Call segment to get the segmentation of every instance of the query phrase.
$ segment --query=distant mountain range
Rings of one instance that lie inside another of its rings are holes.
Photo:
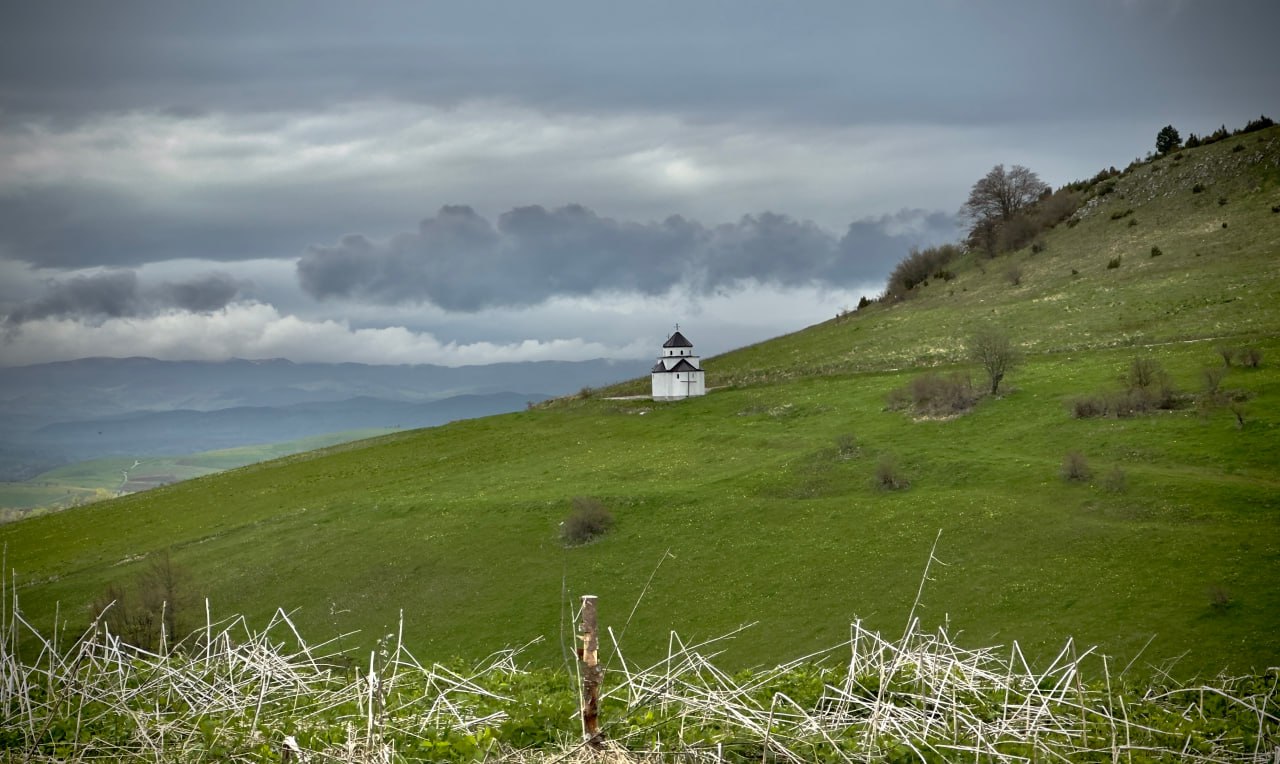
[[[639,375],[647,368],[644,361],[525,362],[461,367],[299,363],[278,359],[258,361],[237,359],[222,362],[164,361],[148,358],[88,358],[73,361],[0,369],[0,480],[22,480],[65,463],[106,456],[176,454],[286,440],[343,430],[379,427],[420,427],[517,410],[529,403]]]

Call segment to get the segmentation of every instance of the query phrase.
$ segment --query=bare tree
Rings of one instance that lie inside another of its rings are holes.
[[[187,571],[174,563],[167,549],[160,552],[152,561],[149,567],[139,576],[138,587],[143,611],[150,613],[157,626],[163,624],[165,641],[171,643],[179,638],[179,612],[188,605]]]
[[[971,218],[978,224],[985,222],[1008,222],[1018,213],[1038,200],[1050,188],[1033,172],[1022,165],[1014,165],[1006,172],[1004,164],[995,166],[989,173],[973,185],[968,199],[961,209],[961,213]]]
[[[1002,380],[1007,372],[1013,368],[1020,361],[1020,355],[1007,334],[996,327],[987,326],[980,329],[973,334],[968,341],[967,348],[970,357],[981,365],[986,373],[990,382],[990,394],[995,395]]]

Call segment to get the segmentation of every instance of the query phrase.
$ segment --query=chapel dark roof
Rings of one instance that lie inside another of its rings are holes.
[[[693,346],[691,342],[685,338],[683,334],[677,330],[662,346],[664,348],[681,348],[685,347],[692,348]]]
[[[652,368],[651,373],[664,373],[685,372],[687,371],[696,372],[701,370],[686,359],[682,358],[670,368],[665,368],[664,364],[661,360]]]

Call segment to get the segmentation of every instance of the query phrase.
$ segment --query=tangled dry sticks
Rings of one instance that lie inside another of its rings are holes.
[[[667,658],[647,668],[630,667],[616,644],[602,712],[608,745],[600,752],[579,744],[573,679],[562,672],[520,669],[519,650],[502,651],[466,671],[438,664],[423,665],[404,648],[399,634],[389,635],[359,668],[340,664],[324,645],[308,646],[284,611],[259,630],[239,618],[205,625],[177,648],[153,654],[133,647],[96,625],[67,645],[37,633],[15,608],[6,607],[0,651],[0,703],[5,721],[0,737],[6,761],[240,761],[383,762],[428,760],[533,761],[843,761],[1118,761],[1275,762],[1280,756],[1277,673],[1185,686],[1163,680],[1138,686],[1111,671],[1106,660],[1069,642],[1047,667],[1033,668],[1016,644],[1006,650],[961,648],[943,631],[925,634],[914,620],[902,638],[893,642],[854,623],[847,644],[772,669],[731,674],[713,662],[726,637],[689,646],[672,633]],[[1101,680],[1085,681],[1085,660],[1099,663]]]

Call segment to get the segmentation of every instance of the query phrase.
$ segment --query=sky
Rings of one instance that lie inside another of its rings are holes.
[[[651,358],[677,322],[704,356],[797,330],[879,294],[890,268],[913,248],[957,240],[965,225],[958,212],[973,183],[998,163],[1025,165],[1055,187],[1150,153],[1162,125],[1200,134],[1275,112],[1280,98],[1274,43],[1280,3],[1197,0],[721,2],[376,2],[226,0],[194,2],[7,3],[0,31],[0,367],[103,355],[212,360],[234,357],[370,363],[476,364],[505,361]]]

